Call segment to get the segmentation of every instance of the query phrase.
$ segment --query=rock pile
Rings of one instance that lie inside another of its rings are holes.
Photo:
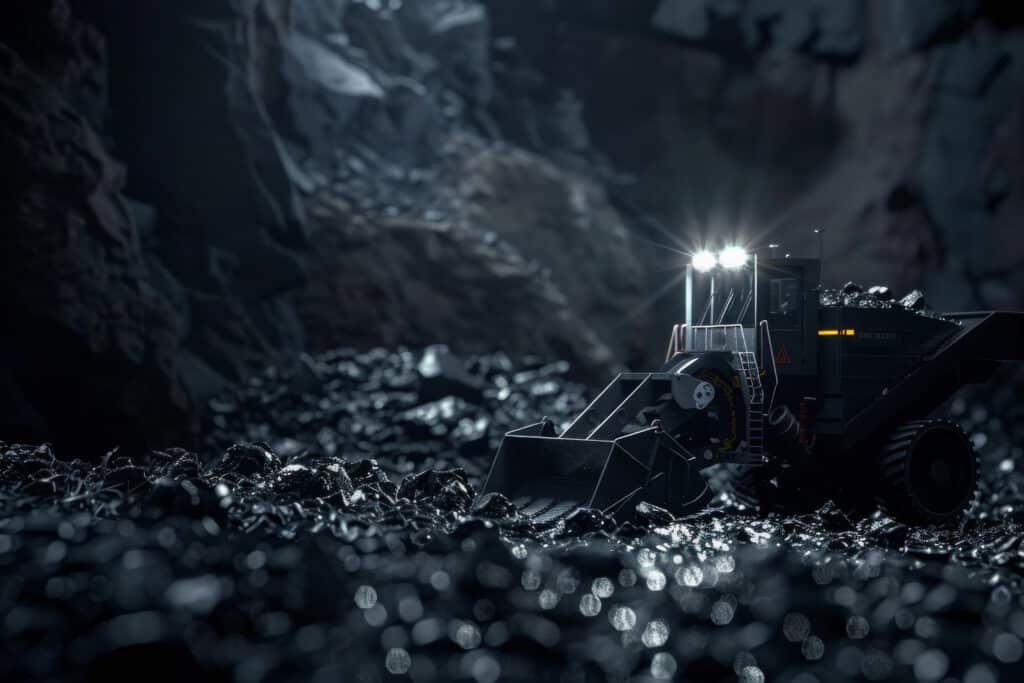
[[[475,487],[502,430],[547,415],[559,423],[579,409],[581,388],[564,380],[564,365],[517,364],[498,354],[460,360],[436,347],[425,352],[337,351],[306,359],[302,372],[270,371],[214,402],[212,420],[221,425],[202,454],[168,448],[134,461],[112,453],[100,464],[57,459],[49,447],[0,444],[0,562],[6,581],[0,595],[0,674],[6,679],[161,675],[259,681],[293,677],[377,680],[406,675],[415,680],[547,680],[554,671],[569,672],[576,680],[679,677],[718,680],[889,680],[1012,680],[1024,660],[1020,583],[1024,567],[1024,452],[1023,383],[1009,380],[954,400],[949,407],[984,456],[980,499],[961,530],[909,529],[881,515],[855,521],[831,505],[803,515],[756,517],[732,504],[682,520],[645,505],[634,522],[618,526],[596,511],[581,510],[566,518],[536,525],[498,494],[475,499]]]
[[[889,288],[885,286],[871,286],[866,290],[854,282],[849,282],[839,289],[822,289],[819,295],[821,306],[834,307],[874,308],[886,309],[899,308],[930,317],[940,317],[942,316],[928,307],[923,292],[919,290],[913,290],[900,299],[895,299]]]
[[[267,443],[274,452],[290,461],[340,457],[350,460],[374,458],[396,476],[416,470],[462,468],[477,485],[505,431],[548,417],[558,423],[568,423],[586,404],[583,387],[566,380],[569,364],[559,362],[546,364],[530,357],[516,364],[503,353],[458,358],[445,347],[436,345],[421,352],[340,349],[304,358],[294,371],[273,367],[210,402],[210,421],[206,443],[213,453],[240,441]]]

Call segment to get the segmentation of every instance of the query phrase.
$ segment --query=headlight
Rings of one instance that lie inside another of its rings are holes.
[[[722,250],[718,257],[718,261],[725,269],[738,269],[743,267],[747,262],[749,258],[749,254],[741,247],[732,246]]]
[[[705,250],[701,250],[693,255],[692,264],[695,269],[700,272],[707,272],[715,268],[718,263],[718,259],[713,251]]]

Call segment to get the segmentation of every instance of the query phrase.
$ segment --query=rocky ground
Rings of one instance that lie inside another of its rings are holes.
[[[588,3],[565,0],[345,0],[128,3],[118,0],[8,0],[0,11],[0,167],[7,169],[0,193],[0,318],[0,531],[0,675],[4,680],[137,677],[256,680],[595,680],[606,679],[1015,681],[1024,655],[1021,520],[1024,420],[1021,376],[958,397],[947,406],[981,451],[985,467],[980,499],[960,530],[911,530],[883,517],[851,520],[833,507],[789,517],[760,517],[723,498],[713,511],[679,521],[651,508],[624,527],[588,510],[540,525],[497,496],[477,501],[475,491],[504,431],[546,416],[565,422],[583,406],[589,391],[567,379],[605,377],[620,365],[648,368],[657,338],[679,313],[672,293],[686,249],[737,237],[813,252],[810,228],[825,229],[826,283],[888,280],[899,293],[926,285],[936,307],[1020,308],[1022,265],[1024,16],[1007,3],[646,0]],[[825,305],[897,306],[889,291],[826,291]],[[463,354],[392,349],[445,341]],[[566,362],[501,356],[494,348]],[[148,450],[160,443],[189,444],[190,450]],[[280,364],[235,387],[268,361]],[[900,305],[927,310],[913,295]]]
[[[540,525],[496,495],[473,501],[481,476],[504,430],[545,416],[564,422],[585,403],[585,390],[565,380],[566,366],[494,355],[458,358],[436,346],[425,351],[339,350],[303,358],[295,372],[272,369],[210,402],[205,444],[199,454],[170,448],[131,462],[114,452],[95,465],[43,446],[0,444],[0,653],[3,680],[131,677],[240,680],[520,680],[701,680],[780,681],[893,680],[990,682],[1019,680],[1024,662],[1022,507],[1024,501],[1022,384],[1010,378],[953,399],[947,409],[968,431],[984,459],[982,493],[958,530],[910,529],[880,515],[852,520],[832,506],[797,516],[757,516],[722,497],[711,511],[680,520],[646,507],[633,523],[619,525],[589,510]]]

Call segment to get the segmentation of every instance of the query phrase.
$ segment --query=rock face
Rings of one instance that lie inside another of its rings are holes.
[[[489,111],[496,101],[490,54],[492,37],[488,12],[482,4],[427,1],[403,4],[399,9],[372,9],[370,4],[319,1],[290,6],[268,0],[238,6],[239,24],[248,38],[245,67],[251,72],[250,91],[280,137],[290,176],[306,197],[308,238],[313,254],[306,260],[309,285],[299,298],[299,312],[313,348],[326,348],[340,338],[365,346],[383,342],[421,344],[444,342],[469,350],[504,349],[511,352],[567,357],[582,372],[598,376],[645,351],[641,336],[620,325],[622,314],[644,300],[645,271],[630,241],[627,227],[595,177],[554,162],[550,157],[501,143],[502,128]]]
[[[383,342],[423,345],[442,340],[462,349],[485,351],[495,349],[569,359],[581,376],[600,377],[631,357],[643,355],[643,340],[620,320],[641,299],[644,271],[631,253],[625,228],[597,185],[590,180],[561,173],[540,157],[513,150],[495,150],[475,145],[476,152],[465,157],[448,186],[459,211],[444,220],[417,219],[410,216],[356,220],[342,227],[346,212],[324,194],[312,212],[317,229],[311,239],[317,255],[311,262],[310,284],[298,304],[314,349],[341,338],[361,347]],[[524,195],[533,198],[521,211]]]
[[[514,354],[564,355],[582,373],[602,377],[646,349],[638,327],[613,326],[647,296],[644,267],[630,243],[627,226],[593,175],[499,141],[504,136],[487,109],[495,103],[489,14],[480,3],[407,2],[398,9],[334,0],[292,4],[263,0],[218,8],[197,1],[152,8],[125,8],[118,2],[82,3],[78,9],[109,36],[112,78],[126,85],[113,102],[112,139],[128,156],[128,193],[148,210],[150,258],[166,267],[189,320],[183,355],[191,392],[200,399],[269,357],[285,358],[303,348],[327,348],[342,339],[355,345],[445,343],[468,350],[503,349]],[[170,74],[171,68],[188,70],[187,80]]]
[[[1022,83],[1020,14],[986,2],[886,3],[753,0],[744,3],[673,0],[629,4],[565,2],[489,3],[494,35],[515,37],[493,55],[496,90],[520,120],[543,116],[544,105],[568,90],[580,102],[590,148],[607,157],[614,168],[637,179],[633,185],[607,184],[618,200],[628,199],[642,215],[659,223],[680,247],[735,238],[779,243],[795,255],[817,255],[810,228],[825,228],[826,284],[839,287],[847,278],[889,282],[899,291],[925,285],[939,307],[1021,306],[1023,242],[1005,217],[1019,216],[1013,159]],[[519,143],[534,149],[559,147],[553,139],[509,126]]]
[[[39,439],[79,433],[83,451],[142,444],[146,439],[186,439],[189,434],[190,412],[178,363],[184,328],[182,312],[157,290],[156,278],[145,262],[136,223],[122,193],[125,169],[110,156],[93,125],[103,114],[103,81],[97,65],[103,54],[103,42],[96,33],[71,20],[63,3],[52,3],[45,13],[35,2],[33,20],[25,25],[39,32],[22,35],[31,63],[0,43],[0,153],[5,169],[0,204],[0,280],[4,293],[0,305],[4,328],[0,349],[0,422],[4,433]]]
[[[899,292],[925,288],[935,309],[1024,306],[1024,243],[1017,228],[1024,204],[1020,165],[1024,35],[1020,13],[989,2],[887,3],[755,0],[741,3],[688,0],[582,3],[571,0],[422,0],[401,3],[346,0],[125,3],[118,0],[25,0],[4,4],[5,130],[7,169],[34,164],[35,172],[5,184],[10,272],[14,351],[0,381],[11,423],[48,437],[60,430],[52,391],[26,388],[26,376],[83,376],[81,399],[96,414],[75,423],[102,425],[129,416],[120,387],[148,386],[137,411],[181,415],[257,367],[345,343],[355,346],[447,344],[455,350],[564,358],[581,378],[597,383],[621,367],[652,367],[679,306],[677,277],[687,251],[708,242],[771,240],[795,255],[815,254],[810,228],[825,229],[825,285],[883,281]],[[38,321],[52,318],[72,332],[58,335]],[[47,338],[45,355],[27,347]],[[97,443],[113,439],[98,426]]]
[[[182,356],[191,393],[199,399],[217,389],[227,378],[243,376],[270,358],[295,353],[304,346],[304,334],[288,295],[302,286],[303,214],[297,185],[289,178],[280,138],[249,84],[258,62],[249,58],[250,35],[230,31],[235,14],[228,4],[190,1],[147,6],[102,0],[74,4],[75,10],[98,26],[108,40],[112,86],[109,138],[128,168],[126,190],[137,212],[147,218],[139,226],[148,257],[166,272],[167,288],[186,317],[187,329]]]

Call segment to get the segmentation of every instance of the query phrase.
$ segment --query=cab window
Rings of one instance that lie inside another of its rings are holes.
[[[800,326],[801,300],[799,282],[797,278],[774,278],[769,281],[769,315],[772,320],[773,327],[784,329],[795,329]]]

